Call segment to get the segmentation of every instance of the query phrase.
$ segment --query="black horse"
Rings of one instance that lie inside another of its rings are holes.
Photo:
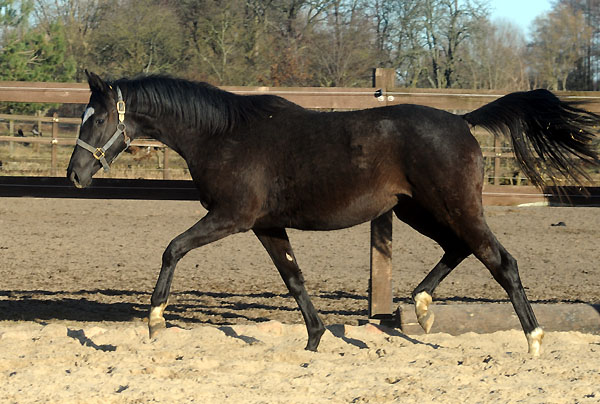
[[[482,206],[483,160],[479,145],[469,128],[478,124],[496,133],[509,135],[524,172],[538,185],[559,175],[578,182],[585,175],[583,163],[600,164],[591,144],[600,118],[543,90],[509,94],[464,116],[417,105],[401,105],[348,112],[312,112],[279,97],[268,95],[241,96],[226,92],[207,84],[160,76],[152,76],[106,82],[93,73],[87,73],[91,96],[82,120],[80,136],[69,163],[67,177],[78,187],[88,187],[96,171],[105,167],[139,135],[150,136],[166,144],[185,159],[207,215],[170,242],[163,255],[161,271],[151,299],[149,319],[150,336],[166,325],[163,316],[176,263],[189,251],[235,233],[252,230],[268,252],[303,315],[309,335],[306,349],[316,350],[325,328],[305,289],[304,282],[285,229],[330,230],[353,226],[374,219],[391,210],[403,221],[440,244],[444,251],[442,259],[413,292],[418,318],[426,331],[431,325],[428,309],[434,289],[463,259],[474,253],[508,294],[527,337],[530,353],[538,355],[543,335],[522,286],[515,259],[503,248],[486,223]]]

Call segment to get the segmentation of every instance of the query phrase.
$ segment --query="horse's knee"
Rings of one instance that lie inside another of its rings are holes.
[[[163,253],[162,257],[162,261],[163,267],[168,267],[173,265],[177,263],[183,256],[188,249],[180,242],[174,239],[167,247]]]

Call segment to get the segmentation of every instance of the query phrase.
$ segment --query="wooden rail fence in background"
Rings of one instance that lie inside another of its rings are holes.
[[[419,104],[452,111],[471,111],[508,93],[504,91],[488,90],[425,89],[407,88],[398,88],[393,85],[370,88],[358,88],[292,87],[228,86],[220,87],[225,90],[240,94],[272,94],[280,96],[307,108],[318,109],[359,109],[404,103]],[[0,101],[47,103],[64,103],[87,104],[90,94],[87,84],[81,83],[17,82],[0,82]],[[556,94],[563,99],[588,102],[587,109],[600,114],[600,92],[587,92],[557,91]],[[382,88],[382,98],[374,98],[374,89]]]

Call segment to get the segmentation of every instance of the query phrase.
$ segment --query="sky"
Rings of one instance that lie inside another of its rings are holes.
[[[536,17],[543,13],[548,12],[551,8],[551,0],[489,0],[492,21],[493,20],[500,18],[512,21],[520,27],[525,35],[528,36],[531,24]]]

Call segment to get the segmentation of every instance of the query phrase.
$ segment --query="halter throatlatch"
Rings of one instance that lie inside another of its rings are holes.
[[[121,91],[119,87],[116,87],[118,98],[116,105],[119,123],[117,125],[117,129],[110,139],[108,140],[104,146],[96,148],[78,138],[76,144],[91,152],[94,157],[102,164],[104,171],[108,172],[110,168],[105,156],[107,151],[119,137],[122,133],[123,134],[126,147],[114,157],[116,158],[121,153],[129,147],[131,140],[126,133],[126,127],[124,123],[125,114],[126,110]]]

